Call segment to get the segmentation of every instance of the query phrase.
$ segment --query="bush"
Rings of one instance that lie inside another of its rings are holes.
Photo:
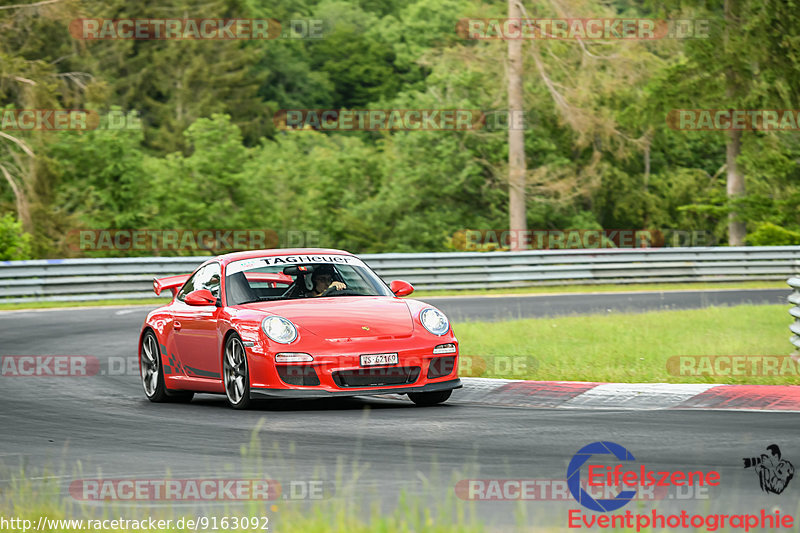
[[[748,235],[745,240],[748,245],[759,246],[777,246],[800,245],[800,232],[791,231],[771,223],[767,222],[759,225],[756,231]]]
[[[0,218],[0,260],[22,260],[31,258],[31,235],[23,231],[22,224],[11,214],[9,213]]]

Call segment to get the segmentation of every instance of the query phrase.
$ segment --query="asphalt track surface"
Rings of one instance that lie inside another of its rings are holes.
[[[582,446],[601,439],[624,445],[649,471],[717,470],[723,483],[703,493],[678,493],[673,487],[660,501],[644,503],[642,509],[669,512],[757,512],[762,509],[798,514],[797,499],[800,481],[796,480],[780,495],[762,493],[755,472],[742,468],[742,457],[759,456],[768,444],[779,443],[785,458],[800,465],[800,426],[797,413],[684,411],[566,410],[495,407],[459,401],[457,390],[446,405],[420,409],[404,398],[392,397],[259,402],[252,411],[239,412],[229,409],[222,397],[201,394],[189,405],[153,404],[145,400],[138,375],[111,363],[135,356],[138,333],[148,308],[133,307],[0,313],[0,355],[89,355],[99,358],[102,370],[94,377],[0,377],[0,490],[9,483],[10,473],[24,464],[29,472],[47,471],[59,480],[62,492],[68,496],[70,483],[79,478],[137,479],[243,477],[260,474],[288,486],[292,481],[323,480],[336,488],[325,504],[377,502],[386,509],[393,508],[401,492],[416,497],[442,521],[448,521],[451,509],[472,505],[476,517],[492,531],[516,524],[566,528],[568,509],[582,509],[574,500],[510,502],[499,501],[465,502],[454,491],[459,479],[564,480],[569,460]],[[543,306],[549,314],[568,314],[607,309],[636,310],[742,303],[784,303],[788,291],[716,291],[710,294],[661,293],[649,298],[640,294],[569,295],[556,297],[428,299],[457,320],[476,317],[496,319],[538,315]],[[141,504],[122,504],[128,518],[143,518]],[[215,502],[189,505],[207,515],[215,513]],[[257,431],[259,447],[242,454]],[[282,532],[278,512],[270,529]],[[291,505],[322,505],[317,502],[287,502]]]

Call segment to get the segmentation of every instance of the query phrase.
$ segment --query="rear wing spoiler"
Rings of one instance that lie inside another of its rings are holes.
[[[153,289],[156,295],[160,295],[163,290],[168,289],[172,291],[173,296],[177,295],[178,288],[184,285],[190,276],[190,274],[183,274],[185,275],[180,275],[161,278],[153,278]]]
[[[282,273],[273,273],[251,272],[245,272],[245,277],[248,282],[254,281],[257,282],[268,282],[274,289],[278,283],[287,285],[291,285],[294,281],[292,277]]]

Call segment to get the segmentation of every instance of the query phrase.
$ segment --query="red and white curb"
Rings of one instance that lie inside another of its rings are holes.
[[[785,411],[800,411],[800,386],[692,384],[571,382],[510,380],[479,378],[462,378],[464,388],[455,391],[450,402],[460,402],[502,406],[538,408],[643,410],[671,409],[734,410]]]

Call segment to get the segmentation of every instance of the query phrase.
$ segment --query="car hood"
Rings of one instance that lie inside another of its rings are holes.
[[[342,296],[326,298],[290,300],[274,302],[262,302],[251,306],[270,314],[282,316],[290,320],[301,329],[328,340],[369,337],[407,337],[413,334],[413,320],[410,310],[403,300],[387,297],[371,297]]]

